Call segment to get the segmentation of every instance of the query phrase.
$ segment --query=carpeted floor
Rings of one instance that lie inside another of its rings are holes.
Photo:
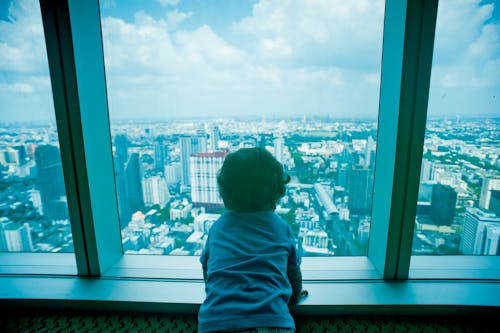
[[[0,333],[18,333],[34,332],[38,333],[69,332],[117,332],[167,332],[188,333],[197,331],[197,323],[196,316],[190,315],[158,315],[111,313],[60,313],[49,312],[45,313],[17,313],[6,315],[0,315]],[[297,332],[333,332],[338,333],[363,332],[423,332],[427,333],[436,332],[451,332],[455,333],[468,332],[497,332],[497,330],[489,327],[481,317],[437,317],[400,316],[396,317],[380,316],[338,316],[334,317],[295,317]]]

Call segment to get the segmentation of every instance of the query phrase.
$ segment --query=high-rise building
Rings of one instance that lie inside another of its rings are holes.
[[[2,217],[0,220],[0,252],[6,252],[4,251],[15,252],[32,252],[33,248],[30,229],[29,225],[26,223],[19,223],[10,221],[7,217]]]
[[[143,209],[144,207],[144,203],[142,187],[139,154],[137,153],[132,153],[130,156],[125,168],[126,187],[127,203],[128,209],[132,214]],[[129,224],[126,220],[125,224]]]
[[[365,148],[365,167],[369,167],[374,164],[374,156],[375,146],[375,142],[372,137],[373,136],[369,136],[366,143]]]
[[[368,214],[371,208],[371,198],[369,194],[370,174],[369,169],[364,167],[353,166],[350,172],[349,179],[348,202],[348,206],[352,214]]]
[[[489,206],[489,210],[494,213],[497,217],[500,217],[500,190],[490,190],[491,194]]]
[[[164,170],[164,174],[167,182],[167,184],[171,185],[179,183],[181,178],[181,167],[179,162],[175,162],[165,166]]]
[[[119,158],[118,162],[120,162],[123,166],[128,160],[128,139],[126,135],[120,134],[122,135],[117,135],[114,140],[115,148],[115,155]]]
[[[429,181],[433,180],[433,163],[430,161],[424,158],[422,161],[421,168],[420,181],[422,182]]]
[[[195,206],[204,206],[209,208],[216,207],[223,207],[223,202],[218,192],[217,179],[217,174],[221,167],[228,152],[213,152],[211,153],[199,153],[191,155],[190,162],[191,195],[192,201]]]
[[[489,209],[491,194],[491,190],[500,190],[500,175],[490,175],[483,178],[483,181],[479,203],[479,207],[483,209]]]
[[[39,191],[35,189],[30,189],[32,190],[28,190],[29,196],[30,194],[30,200],[33,206],[37,211],[39,215],[43,215],[43,211],[42,202],[40,191]]]
[[[281,163],[283,163],[284,157],[284,146],[285,146],[284,142],[284,138],[281,136],[277,136],[274,141],[274,153],[276,160],[277,160]]]
[[[50,145],[39,145],[35,152],[35,157],[38,173],[38,184],[41,196],[42,206],[45,217],[51,220],[59,220],[68,219],[69,215],[66,202],[66,196],[60,152],[58,147]]]
[[[155,166],[154,168],[156,172],[164,172],[164,169],[165,165],[168,161],[168,153],[167,148],[168,148],[163,138],[164,137],[158,136],[154,143],[154,155],[155,153],[154,162]]]
[[[493,214],[478,208],[466,208],[466,212],[464,218],[460,248],[463,254],[467,255],[478,254],[483,250],[483,251],[487,248],[491,248],[491,243],[488,247],[484,246],[485,242],[484,236],[489,234],[484,232],[485,224],[491,223],[493,224],[500,225],[500,219]]]
[[[451,186],[438,183],[433,186],[430,210],[430,216],[433,221],[436,225],[452,225],[455,213],[457,197],[457,193]]]
[[[131,217],[131,213],[128,207],[127,183],[127,179],[125,175],[125,168],[124,164],[120,162],[122,160],[116,154],[114,157],[114,170],[116,186],[118,207],[119,211],[120,226],[122,228],[126,227]]]
[[[179,138],[180,146],[181,177],[181,183],[184,185],[191,185],[190,180],[190,155],[202,152],[207,152],[207,141],[205,136],[195,136],[193,137],[183,137]]]
[[[216,124],[215,126],[213,126],[210,132],[210,138],[209,136],[210,143],[210,151],[213,152],[218,151],[219,147],[220,133],[219,128]]]
[[[163,208],[170,199],[170,195],[165,177],[157,175],[147,177],[142,180],[142,185],[144,196],[144,201],[145,205],[149,206],[157,204]]]
[[[476,236],[476,240],[474,248],[474,255],[500,255],[500,219],[498,219],[498,222],[479,222]]]

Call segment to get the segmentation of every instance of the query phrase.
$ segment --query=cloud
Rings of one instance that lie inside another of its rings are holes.
[[[8,15],[7,20],[0,20],[0,71],[16,73],[35,73],[48,72],[47,58],[45,49],[43,28],[38,1],[30,0],[11,1],[8,10]]]
[[[276,59],[280,61],[286,61],[303,66],[323,66],[346,67],[361,69],[368,67],[374,70],[379,65],[381,53],[383,22],[384,2],[365,0],[356,1],[316,0],[299,0],[295,1],[279,0],[262,0],[253,6],[252,14],[233,25],[233,30],[241,35],[254,36],[255,46],[263,60]]]
[[[192,12],[179,12],[177,9],[168,13],[167,14],[167,26],[169,30],[173,30],[178,27],[181,23],[188,19],[192,16]]]
[[[445,88],[469,87],[476,88],[491,86],[500,84],[500,58],[500,23],[491,21],[495,3],[484,3],[478,0],[461,0],[450,2],[439,2],[433,63],[432,84]]]
[[[163,6],[175,6],[181,1],[179,0],[157,0],[158,3]]]

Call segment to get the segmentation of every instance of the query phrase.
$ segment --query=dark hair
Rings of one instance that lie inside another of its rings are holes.
[[[274,210],[279,199],[285,195],[285,185],[289,182],[290,178],[283,170],[283,166],[266,150],[262,148],[242,148],[235,152],[229,154],[225,159],[223,165],[218,174],[217,179],[220,194],[227,209],[242,212],[270,210]]]

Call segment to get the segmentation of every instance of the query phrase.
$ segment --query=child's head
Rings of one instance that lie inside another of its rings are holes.
[[[290,177],[284,173],[282,165],[266,150],[262,148],[244,148],[230,154],[226,157],[222,167],[219,172],[217,179],[220,194],[227,209],[241,212],[245,212],[269,210],[274,210],[279,199],[285,195],[285,185],[289,182]]]

